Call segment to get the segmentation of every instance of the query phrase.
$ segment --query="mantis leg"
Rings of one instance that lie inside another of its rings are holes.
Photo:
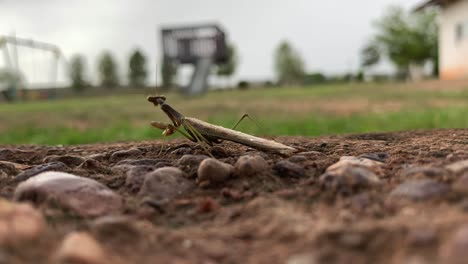
[[[196,142],[204,143],[207,145],[212,146],[212,142],[205,137],[197,130],[191,125],[187,122],[182,123],[184,124],[185,129],[191,133],[196,139],[197,140]],[[204,144],[200,144],[201,147],[212,157],[213,157],[209,151]]]
[[[252,122],[260,129],[261,129],[261,128],[257,122],[250,117],[250,115],[246,114],[244,114],[237,122],[232,128],[233,131],[245,118],[247,118]]]

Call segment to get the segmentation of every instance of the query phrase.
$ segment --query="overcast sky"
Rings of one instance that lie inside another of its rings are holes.
[[[141,48],[150,59],[151,80],[154,81],[155,61],[160,59],[160,46],[158,28],[162,25],[185,24],[207,22],[217,22],[227,31],[229,40],[237,47],[240,59],[237,78],[262,79],[273,77],[272,55],[279,42],[284,39],[290,41],[304,57],[308,71],[321,71],[327,73],[343,73],[350,70],[356,70],[359,63],[359,51],[373,32],[372,21],[378,18],[389,5],[396,4],[410,9],[423,0],[362,0],[358,1],[340,0],[320,1],[316,0],[185,0],[42,0],[0,0],[0,35],[5,35],[15,32],[18,37],[29,38],[58,45],[67,57],[79,52],[87,57],[90,71],[95,70],[97,55],[106,49],[112,51],[118,58],[122,75],[131,50],[137,47]]]

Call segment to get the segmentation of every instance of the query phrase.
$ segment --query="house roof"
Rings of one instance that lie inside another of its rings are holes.
[[[436,5],[441,6],[443,7],[451,4],[458,1],[459,0],[426,0],[426,1],[415,8],[415,11],[418,11],[430,6],[434,6]]]

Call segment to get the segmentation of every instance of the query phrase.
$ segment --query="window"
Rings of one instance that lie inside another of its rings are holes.
[[[468,40],[468,22],[461,22],[456,25],[455,32],[455,38],[456,42],[459,42],[464,40]]]

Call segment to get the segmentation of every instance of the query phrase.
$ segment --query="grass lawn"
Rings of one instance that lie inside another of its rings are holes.
[[[169,104],[187,116],[195,117],[219,125],[230,127],[245,113],[249,114],[259,123],[259,127],[247,120],[238,126],[239,130],[258,135],[297,135],[312,136],[326,134],[437,128],[468,128],[468,87],[454,89],[442,87],[447,84],[439,83],[437,87],[428,88],[417,84],[350,84],[307,87],[289,87],[211,92],[201,97],[187,99],[176,94],[167,94]],[[152,120],[164,121],[168,119],[163,113],[145,100],[146,94],[126,95],[33,102],[23,102],[12,104],[0,104],[0,144],[75,144],[159,138],[161,133],[147,124]]]

